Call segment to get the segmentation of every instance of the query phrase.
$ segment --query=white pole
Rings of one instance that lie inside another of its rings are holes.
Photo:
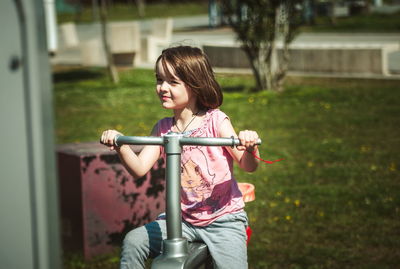
[[[45,13],[45,17],[47,34],[47,42],[48,50],[51,55],[56,53],[58,45],[57,30],[56,12],[55,5],[55,0],[43,0]]]

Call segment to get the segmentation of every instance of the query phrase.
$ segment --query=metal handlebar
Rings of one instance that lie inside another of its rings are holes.
[[[204,137],[186,137],[180,134],[176,133],[170,133],[163,137],[143,136],[125,136],[117,135],[114,140],[114,143],[117,147],[123,144],[138,145],[164,145],[168,144],[169,140],[168,139],[171,135],[178,136],[180,146],[187,145],[192,145],[215,146],[229,146],[233,147],[241,144],[239,138],[232,137],[228,138]],[[261,139],[257,139],[256,145],[261,145]]]
[[[165,140],[161,137],[141,136],[128,136],[116,135],[114,139],[114,143],[116,146],[120,146],[124,144],[137,145],[163,145]]]

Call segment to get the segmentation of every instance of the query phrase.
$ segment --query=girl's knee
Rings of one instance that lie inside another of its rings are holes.
[[[123,243],[123,245],[141,245],[146,240],[146,236],[143,235],[143,231],[139,231],[141,230],[141,228],[137,228],[131,231],[126,234]]]
[[[145,231],[143,231],[142,226],[141,228],[137,228],[129,232],[126,235],[123,241],[123,248],[127,248],[127,247],[135,249],[140,248],[142,248],[143,244],[144,246],[148,240],[147,236],[145,235]]]

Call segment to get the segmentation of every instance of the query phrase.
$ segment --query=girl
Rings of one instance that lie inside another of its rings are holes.
[[[241,193],[233,176],[233,161],[237,162],[242,169],[251,173],[258,167],[258,161],[251,153],[258,150],[255,144],[258,138],[257,132],[247,130],[242,131],[237,135],[227,115],[218,109],[223,99],[220,87],[216,81],[207,57],[200,49],[187,46],[179,46],[164,50],[156,62],[156,91],[163,107],[173,111],[173,116],[162,119],[155,125],[151,133],[152,136],[162,136],[170,131],[182,133],[187,136],[200,137],[238,137],[242,144],[236,148],[224,147],[185,146],[182,152],[181,204],[183,221],[182,228],[183,235],[189,241],[202,241],[206,243],[212,256],[215,268],[240,269],[247,268],[246,232],[247,218]],[[121,258],[121,268],[144,268],[145,260],[149,257],[154,257],[160,254],[162,240],[166,238],[166,226],[165,219],[160,218],[153,222],[133,230],[127,234],[124,240]],[[164,156],[163,147],[157,146],[145,146],[138,156],[126,144],[118,148],[114,143],[114,137],[120,133],[114,130],[106,130],[101,137],[101,142],[117,152],[123,164],[134,177],[142,177],[148,172],[160,156]]]

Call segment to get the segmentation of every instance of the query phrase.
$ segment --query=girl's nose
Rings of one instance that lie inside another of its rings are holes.
[[[163,81],[160,86],[160,90],[162,91],[166,91],[168,88],[168,83],[165,81]]]

